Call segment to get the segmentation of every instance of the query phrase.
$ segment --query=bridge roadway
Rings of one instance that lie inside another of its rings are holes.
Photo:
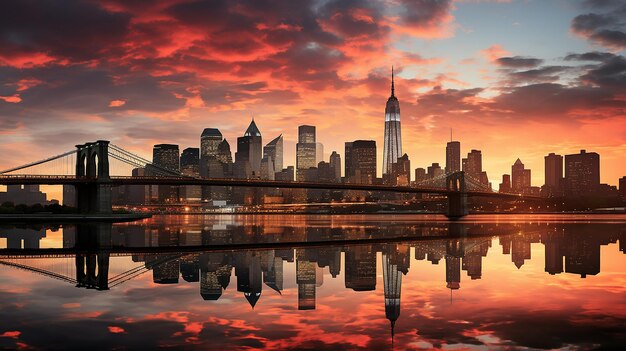
[[[129,185],[165,185],[176,186],[189,185],[212,186],[249,187],[272,188],[312,189],[339,190],[378,191],[388,192],[450,195],[459,193],[458,191],[434,187],[420,187],[379,185],[344,183],[304,182],[279,181],[248,179],[211,178],[207,179],[188,177],[135,177],[113,176],[106,180],[87,177],[64,176],[18,175],[1,175],[0,180],[0,185],[18,185],[22,184],[59,185],[106,184],[114,186]],[[474,196],[513,199],[541,199],[539,197],[516,194],[468,190],[464,194],[468,196]]]

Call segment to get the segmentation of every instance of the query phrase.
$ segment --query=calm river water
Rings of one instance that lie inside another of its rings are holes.
[[[443,217],[410,215],[316,216],[309,215],[164,216],[138,222],[115,224],[0,225],[0,348],[47,349],[150,349],[159,347],[175,349],[336,349],[473,349],[626,349],[626,216],[474,216],[452,224]]]

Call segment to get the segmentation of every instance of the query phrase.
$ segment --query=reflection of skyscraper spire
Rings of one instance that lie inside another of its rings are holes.
[[[402,276],[398,269],[398,266],[390,262],[390,256],[383,252],[383,269],[385,313],[390,322],[392,341],[395,335],[395,323],[400,314],[400,300]]]

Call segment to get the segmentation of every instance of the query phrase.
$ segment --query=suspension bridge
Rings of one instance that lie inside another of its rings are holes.
[[[161,167],[142,157],[104,140],[77,145],[75,149],[41,160],[8,169],[0,173],[0,185],[26,185],[30,184],[49,185],[71,185],[76,188],[77,206],[82,214],[111,214],[111,187],[125,185],[161,185],[180,186],[189,185],[264,188],[282,188],[344,190],[377,191],[419,194],[437,194],[448,197],[448,205],[447,217],[452,218],[459,218],[468,214],[467,198],[472,196],[517,199],[536,199],[536,197],[507,193],[499,193],[464,172],[456,172],[435,177],[411,186],[399,186],[368,184],[278,181],[254,179],[216,178],[204,178],[184,175],[179,172]],[[145,170],[143,176],[131,176],[134,170],[139,168]]]

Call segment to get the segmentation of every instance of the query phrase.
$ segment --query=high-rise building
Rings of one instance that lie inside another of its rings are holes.
[[[262,136],[254,120],[253,119],[242,137],[237,138],[237,151],[235,155],[235,161],[238,172],[237,171],[237,176],[241,178],[258,177],[260,173],[262,154]]]
[[[280,181],[294,181],[294,167],[292,166],[288,166],[288,167],[283,169],[275,174],[275,180]]]
[[[426,169],[422,168],[416,168],[415,171],[415,183],[419,183],[427,179],[426,173]]]
[[[463,160],[465,161],[463,170],[471,177],[475,179],[480,179],[482,171],[482,155],[480,150],[473,149],[468,153],[467,158]]]
[[[200,152],[199,148],[187,148],[183,150],[180,158],[180,162],[181,174],[191,176],[199,176],[199,152]]]
[[[519,158],[518,158],[512,166],[511,181],[511,185],[512,191],[517,192],[523,192],[531,186],[531,174],[529,169],[525,169],[524,165]]]
[[[398,99],[395,95],[394,78],[393,67],[392,69],[391,94],[387,101],[385,109],[385,128],[384,137],[383,160],[383,171],[382,169],[383,178],[392,172],[392,166],[402,154],[401,124],[400,121],[400,107]]]
[[[324,161],[324,148],[322,143],[318,142],[316,142],[316,163],[318,163]]]
[[[440,167],[439,163],[432,163],[432,165],[427,167],[427,178],[430,179],[440,176],[444,174],[444,170]]]
[[[330,165],[331,167],[334,171],[335,177],[335,181],[339,182],[340,180],[341,182],[341,158],[339,154],[335,151],[334,150],[330,156]]]
[[[545,184],[544,186],[548,196],[555,196],[560,194],[562,190],[563,174],[563,156],[552,153],[544,157],[545,163]]]
[[[180,172],[179,146],[172,144],[159,144],[153,146],[153,162],[154,166],[176,172]],[[178,194],[179,187],[165,185],[151,186],[151,198],[160,202],[177,202],[179,198],[179,192]]]
[[[199,169],[200,165],[199,159],[200,149],[198,148],[185,148],[182,153],[180,160],[181,174],[186,176],[195,177],[199,177],[200,173]],[[187,185],[180,188],[184,194],[180,194],[185,198],[186,201],[200,202],[202,194],[201,186],[195,185]]]
[[[372,140],[357,140],[353,142],[346,142],[345,146],[346,162],[346,178],[349,182],[368,184],[372,184],[376,176],[376,142]]]
[[[578,154],[565,155],[565,180],[566,194],[569,196],[574,196],[589,195],[596,191],[600,185],[600,155],[594,152],[586,152],[586,150],[580,150],[582,151]]]
[[[626,176],[625,176],[619,179],[619,191],[622,197],[626,199]]]
[[[205,128],[201,134],[200,149],[200,157],[216,156],[218,152],[218,147],[224,138],[218,128]]]
[[[167,169],[173,171],[178,172],[180,171],[179,152],[179,146],[172,144],[158,144],[153,146],[153,164],[156,166]]]
[[[303,181],[304,177],[304,174],[309,168],[316,167],[318,162],[316,162],[317,158],[316,130],[315,126],[303,125],[298,127],[298,142],[296,145],[296,181]]]
[[[317,170],[317,179],[313,181],[326,182],[335,182],[336,180],[335,171],[332,167],[330,163],[323,161],[322,161],[318,163]]]
[[[499,188],[499,192],[502,193],[507,193],[511,192],[511,180],[510,175],[506,174],[503,174],[502,177],[502,183],[500,183]]]
[[[221,143],[218,145],[217,156],[216,156],[218,160],[219,161],[225,164],[230,164],[233,162],[232,159],[232,155],[228,141],[224,138]]]
[[[410,161],[407,154],[402,155],[404,156],[398,158],[396,162],[392,166],[392,175],[391,184],[401,186],[409,186],[411,181],[410,173],[411,173]]]
[[[263,158],[267,157],[271,158],[274,167],[273,171],[274,173],[282,171],[283,166],[283,138],[282,134],[266,144],[263,150]]]
[[[445,173],[447,174],[457,172],[461,170],[460,159],[461,159],[460,154],[460,141],[451,141],[447,143],[446,150],[446,160]]]

